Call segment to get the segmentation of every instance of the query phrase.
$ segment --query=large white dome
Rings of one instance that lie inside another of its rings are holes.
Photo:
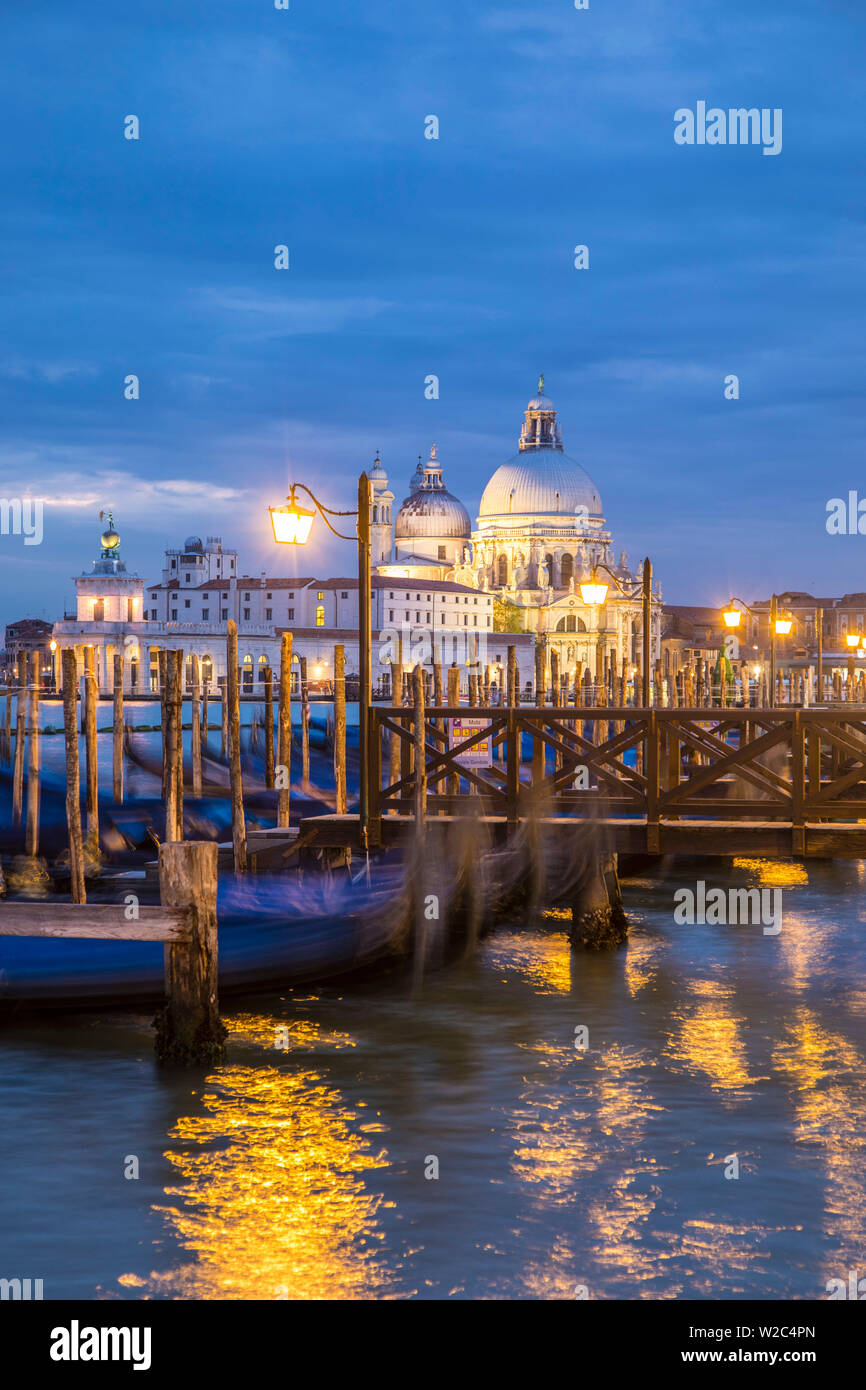
[[[488,518],[512,515],[572,515],[585,509],[592,516],[602,516],[602,505],[598,488],[582,467],[560,450],[544,447],[522,450],[497,469],[486,486],[480,502],[479,518]]]

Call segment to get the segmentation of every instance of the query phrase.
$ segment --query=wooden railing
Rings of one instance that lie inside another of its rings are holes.
[[[795,854],[806,824],[866,820],[866,705],[842,710],[800,709],[463,708],[433,707],[424,712],[426,811],[430,816],[472,814],[503,818],[512,826],[534,813],[547,817],[645,819],[647,849],[658,852],[658,827],[668,821],[783,822],[790,826]],[[415,815],[417,783],[413,765],[416,713],[406,706],[371,709],[370,768],[372,837],[384,817]],[[492,751],[488,765],[465,766],[466,755],[487,743]],[[453,734],[455,719],[478,725],[456,743]]]

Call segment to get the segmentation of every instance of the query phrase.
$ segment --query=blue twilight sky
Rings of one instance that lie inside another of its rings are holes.
[[[866,537],[826,535],[826,500],[866,486],[864,467],[864,196],[866,9],[859,0],[595,0],[579,12],[570,0],[466,4],[466,0],[293,0],[285,12],[268,0],[43,0],[3,6],[2,175],[3,322],[0,340],[0,497],[45,497],[44,543],[0,535],[0,620],[59,615],[72,596],[71,576],[95,558],[99,507],[113,506],[128,567],[156,579],[163,547],[193,533],[222,535],[249,573],[351,573],[353,547],[319,540],[298,555],[273,552],[265,505],[283,498],[290,475],[311,483],[333,507],[352,507],[356,476],[379,448],[399,500],[418,457],[436,440],[448,484],[474,515],[486,478],[514,451],[523,409],[541,369],[559,412],[566,448],[597,481],[617,548],[650,555],[669,601],[710,602],[795,587],[826,593],[866,588]],[[674,110],[697,104],[783,108],[783,151],[674,144]],[[290,246],[291,269],[274,270],[276,244]],[[589,270],[573,269],[574,245],[589,245]],[[141,399],[124,400],[126,374],[140,376]],[[726,374],[740,376],[740,400],[724,400]],[[140,141],[123,139],[126,115],[140,117]],[[440,400],[425,400],[424,378],[439,375]],[[439,141],[423,138],[428,114],[440,118]]]

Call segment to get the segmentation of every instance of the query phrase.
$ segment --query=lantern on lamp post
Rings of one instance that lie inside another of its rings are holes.
[[[370,513],[372,498],[370,479],[365,471],[358,479],[358,511],[338,511],[325,507],[305,484],[292,483],[285,507],[269,508],[275,542],[283,544],[305,544],[309,539],[315,517],[319,515],[333,535],[344,540],[356,539],[358,548],[359,612],[359,676],[360,829],[361,845],[365,850],[368,846],[370,803],[368,762],[369,718],[372,697],[371,677],[372,655],[371,611],[372,607]],[[356,537],[336,531],[328,517],[357,517]],[[301,506],[297,499],[298,492],[304,493],[311,501],[315,510]]]

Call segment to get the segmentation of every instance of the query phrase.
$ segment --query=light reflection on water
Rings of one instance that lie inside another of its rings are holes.
[[[776,865],[754,859],[693,874],[713,883],[781,887],[784,930],[767,938],[759,927],[674,926],[673,893],[689,876],[646,878],[625,888],[633,932],[622,953],[574,956],[555,916],[539,931],[502,930],[484,942],[476,959],[432,974],[417,997],[398,976],[266,999],[230,1017],[230,1061],[196,1084],[153,1068],[145,1031],[128,1043],[136,1057],[122,1056],[125,1025],[115,1024],[106,1046],[98,1019],[91,1030],[56,1024],[21,1034],[12,1051],[21,1075],[1,1151],[29,1154],[0,1192],[0,1219],[17,1267],[54,1269],[55,1296],[190,1298],[571,1298],[582,1283],[593,1298],[810,1298],[823,1296],[825,1282],[863,1264],[866,1229],[864,1134],[866,1007],[860,865]],[[125,1184],[93,1250],[83,1238],[69,1252],[49,1236],[78,1220],[46,1176],[48,1127],[70,1142],[63,1192],[77,1191],[81,1222],[99,1222],[107,1198],[99,1145],[142,1154],[142,1182]],[[79,1135],[77,1118],[96,1109],[100,1121]],[[587,1051],[574,1047],[577,1026],[589,1029]],[[739,1180],[724,1177],[733,1154],[741,1165]],[[431,1157],[439,1161],[439,1180],[424,1179]],[[274,1046],[280,1028],[288,1028],[287,1051]]]

